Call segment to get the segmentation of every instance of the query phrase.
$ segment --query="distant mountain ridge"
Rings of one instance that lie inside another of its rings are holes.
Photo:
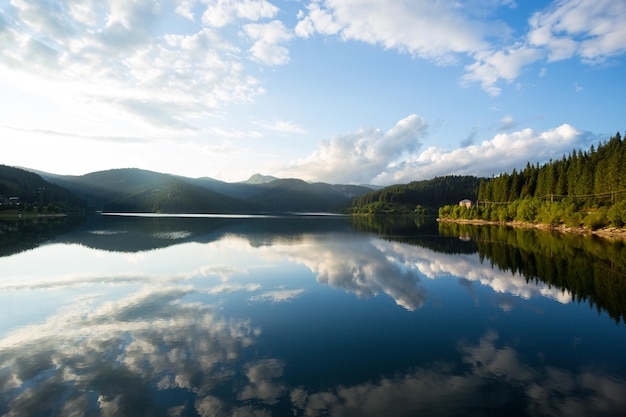
[[[280,211],[309,212],[319,211],[330,212],[338,212],[349,206],[352,198],[371,192],[371,188],[352,185],[317,183],[310,183],[297,179],[284,179],[258,174],[252,176],[245,182],[229,183],[207,177],[199,178],[192,178],[133,168],[124,168],[94,172],[79,176],[52,174],[38,171],[39,175],[46,180],[68,190],[86,201],[88,205],[96,210],[103,211],[206,213],[276,212]]]
[[[19,171],[17,177],[28,176],[48,185],[42,187],[52,190],[62,190],[74,200],[73,207],[86,207],[96,211],[117,212],[186,213],[214,213],[218,214],[239,213],[313,212],[336,212],[362,214],[413,212],[427,208],[433,208],[465,198],[476,199],[479,178],[469,176],[449,176],[373,189],[367,186],[343,184],[311,183],[295,178],[278,178],[266,175],[255,174],[245,181],[230,183],[207,177],[193,178],[134,168],[114,169],[94,172],[79,176],[51,174],[46,172],[5,167],[5,178],[15,176],[13,170]],[[20,186],[12,185],[12,194],[20,195]],[[0,185],[8,182],[0,174]],[[35,203],[35,198],[30,194],[26,193],[31,201]],[[63,197],[64,202],[70,197]]]
[[[244,183],[251,184],[263,184],[271,182],[279,179],[279,178],[272,176],[263,175],[259,174],[253,174],[248,180],[244,181]]]

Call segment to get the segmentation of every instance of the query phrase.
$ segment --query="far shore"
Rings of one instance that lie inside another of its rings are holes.
[[[61,217],[68,216],[64,213],[24,213],[8,212],[10,211],[4,212],[0,212],[0,220],[26,220],[42,218]]]
[[[615,240],[622,240],[626,241],[626,228],[614,228],[616,227],[603,228],[593,231],[584,227],[569,227],[562,225],[553,226],[548,224],[521,222],[517,221],[504,222],[480,220],[474,219],[470,220],[466,219],[459,219],[437,218],[436,222],[481,225],[488,225],[507,226],[519,228],[531,228],[562,233],[567,233],[583,235],[595,235],[603,238]]]

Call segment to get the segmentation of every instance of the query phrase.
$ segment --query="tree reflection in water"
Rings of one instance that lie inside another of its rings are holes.
[[[618,321],[624,320],[624,252],[621,244],[536,231],[400,222],[381,225],[375,220],[351,220],[360,233],[346,227],[346,222],[316,224],[293,221],[283,231],[277,222],[143,220],[136,223],[125,220],[92,224],[62,234],[48,246],[0,259],[5,276],[0,282],[0,297],[29,299],[30,293],[49,294],[59,305],[27,324],[9,328],[0,340],[0,416],[102,416],[125,415],[176,416],[354,416],[407,415],[611,416],[626,410],[624,363],[601,362],[570,345],[571,361],[555,359],[554,350],[562,349],[578,331],[538,337],[531,323],[523,330],[519,322],[537,314],[524,315],[518,303],[530,308],[538,301],[555,309],[574,306],[572,300],[586,300]],[[311,361],[309,368],[330,368],[343,359],[365,367],[368,377],[351,379],[332,368],[325,374],[337,377],[323,382],[295,374]],[[586,352],[604,344],[608,348],[592,354],[620,361],[607,344],[623,340],[623,326],[612,326],[602,340],[586,341]],[[303,335],[320,342],[290,355],[286,344]],[[73,259],[41,272],[42,257]],[[545,329],[560,330],[560,318],[540,317]],[[351,332],[362,339],[341,338],[345,346],[334,346],[333,335]],[[460,288],[475,300],[475,309],[455,292]],[[311,326],[296,333],[278,334],[301,326],[304,317]],[[485,294],[496,295],[496,307],[487,304]],[[403,352],[410,366],[391,356]],[[364,321],[379,316],[378,328]],[[587,328],[579,330],[586,336],[599,334]],[[345,308],[328,305],[329,301],[345,304]],[[314,349],[334,353],[326,358]],[[397,343],[406,343],[405,350],[397,349]],[[394,300],[376,304],[375,299]]]
[[[502,270],[521,274],[528,282],[545,283],[570,293],[575,301],[588,303],[600,311],[606,311],[617,323],[626,322],[626,245],[621,241],[612,241],[604,239],[530,229],[490,226],[476,226],[459,224],[441,223],[439,227],[442,234],[448,236],[469,236],[476,245],[481,259]]]

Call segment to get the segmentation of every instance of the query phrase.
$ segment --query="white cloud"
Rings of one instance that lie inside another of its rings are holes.
[[[204,118],[211,117],[216,110],[229,103],[249,102],[263,92],[258,80],[248,74],[246,51],[250,50],[250,57],[259,62],[271,65],[288,62],[289,52],[283,44],[290,36],[281,22],[272,22],[266,25],[259,21],[275,16],[279,9],[264,0],[226,1],[209,4],[207,8],[220,7],[226,10],[227,17],[222,23],[205,27],[194,21],[201,5],[189,0],[172,3],[112,0],[102,2],[96,1],[57,0],[42,2],[15,0],[0,16],[0,40],[3,46],[0,56],[0,72],[3,78],[15,80],[14,86],[28,89],[28,77],[35,78],[43,85],[37,94],[49,96],[45,84],[54,85],[68,103],[72,103],[81,121],[89,118],[80,116],[96,106],[108,107],[113,118],[123,118],[132,123],[160,128],[188,129]],[[223,26],[238,19],[257,22],[259,27],[247,29],[248,37],[242,37],[234,44],[227,40],[231,33]],[[168,25],[168,20],[177,15],[187,18],[188,25]],[[63,125],[70,126],[76,125],[69,120]],[[112,121],[108,125],[120,124]]]
[[[521,75],[525,67],[545,59],[550,63],[578,56],[586,63],[603,62],[609,57],[626,52],[626,3],[612,0],[560,0],[528,17],[529,30],[512,40],[513,30],[495,18],[497,9],[504,7],[515,9],[518,5],[513,1],[472,1],[462,4],[453,1],[387,2],[350,0],[312,1],[305,11],[300,11],[295,29],[296,35],[305,38],[318,34],[326,36],[338,36],[347,41],[358,41],[391,49],[440,64],[458,63],[469,58],[473,62],[465,65],[466,74],[461,79],[465,82],[477,82],[491,95],[498,95],[501,90],[500,81],[511,82]]]
[[[379,45],[387,49],[395,49],[412,55],[442,63],[450,62],[456,53],[467,53],[485,48],[486,44],[484,40],[485,28],[459,12],[454,1],[399,1],[389,2],[353,0],[334,0],[336,1],[312,2],[308,7],[307,12],[298,14],[300,19],[295,31],[297,35],[305,38],[317,33],[325,35],[339,35],[345,40],[360,41],[374,45]]]
[[[467,175],[488,176],[522,168],[529,162],[544,162],[551,158],[559,158],[563,155],[569,153],[574,148],[587,147],[590,143],[590,136],[568,124],[564,124],[556,128],[541,132],[528,128],[514,132],[497,134],[490,140],[460,149],[448,150],[433,146],[399,164],[392,170],[388,170],[380,175],[377,180],[381,183],[396,183],[431,178],[443,175]]]
[[[499,130],[503,131],[504,130],[508,130],[513,128],[517,126],[517,122],[514,117],[510,115],[505,115],[500,121],[500,123]]]
[[[370,181],[385,170],[404,155],[414,152],[421,146],[421,139],[427,131],[427,123],[419,116],[414,114],[400,120],[390,131],[384,132],[379,129],[364,129],[335,137],[329,140],[324,140],[320,142],[316,151],[308,157],[277,170],[279,176],[292,176],[296,175],[306,179],[334,182],[365,183]]]
[[[518,77],[523,67],[540,59],[542,55],[540,50],[523,45],[514,45],[516,46],[503,50],[497,50],[477,53],[475,62],[465,67],[467,74],[463,77],[463,81],[480,82],[483,89],[493,96],[499,95],[501,89],[496,85],[500,80],[513,81]]]
[[[570,58],[575,55],[580,56],[584,61],[592,63],[604,60],[609,57],[626,52],[626,28],[623,23],[626,18],[626,5],[623,1],[605,0],[583,0],[567,1],[559,0],[545,10],[535,13],[529,21],[531,29],[528,35],[529,42],[534,45],[544,47],[549,53],[549,60],[556,61]]]
[[[427,135],[427,124],[419,115],[412,115],[396,123],[395,127],[386,132],[376,129],[364,129],[321,141],[317,149],[310,156],[274,170],[274,175],[285,177],[298,175],[306,180],[358,184],[372,183],[385,185],[425,179],[446,175],[463,175],[490,176],[524,167],[527,162],[544,162],[551,158],[558,158],[576,148],[587,148],[594,138],[589,134],[567,124],[545,131],[538,131],[528,128],[508,133],[501,133],[479,144],[468,143],[465,147],[451,150],[435,146],[420,151],[422,140]],[[506,115],[498,122],[497,129],[501,131],[509,130],[517,126],[517,121],[510,115]]]
[[[249,24],[244,27],[245,33],[253,40],[253,44],[250,48],[250,53],[254,60],[269,65],[279,65],[289,63],[289,52],[287,48],[281,45],[291,39],[292,35],[287,29],[281,21],[275,20],[266,24]]]
[[[328,10],[321,9],[319,3],[313,2],[307,5],[308,15],[301,11],[298,15],[299,21],[295,28],[295,32],[299,37],[307,38],[317,33],[315,32],[326,35],[336,35],[342,28],[342,26],[334,20],[333,14]]]
[[[210,2],[202,16],[202,22],[208,26],[217,27],[223,27],[231,23],[236,19],[245,19],[253,21],[257,21],[263,18],[272,18],[277,14],[279,9],[270,3],[264,0],[218,0],[214,2]]]
[[[193,22],[195,22],[195,17],[193,12],[194,4],[194,0],[179,0],[179,4],[176,6],[175,11],[178,14],[188,19]]]
[[[513,0],[503,0],[501,1],[502,5],[506,6],[512,9],[516,9],[517,7],[517,3]]]
[[[299,125],[293,122],[280,120],[270,121],[261,121],[254,123],[265,129],[275,132],[289,134],[301,134],[306,133],[305,129]]]
[[[476,51],[472,54],[476,61],[465,67],[467,74],[463,77],[464,81],[480,82],[483,89],[492,95],[498,95],[501,89],[496,85],[501,81],[511,82],[519,76],[523,68],[531,64],[546,59],[549,63],[579,57],[583,62],[591,64],[605,61],[609,58],[626,52],[626,28],[623,23],[626,19],[626,3],[620,1],[604,0],[581,0],[569,1],[561,0],[555,2],[547,8],[532,15],[528,21],[530,30],[512,46],[484,51]],[[542,69],[544,76],[546,70]]]

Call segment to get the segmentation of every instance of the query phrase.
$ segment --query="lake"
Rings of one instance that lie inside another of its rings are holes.
[[[96,215],[88,217],[0,223],[0,416],[578,416],[626,416],[626,249],[623,243],[586,237],[500,227],[445,224],[413,218],[355,218],[336,216],[146,216]]]

